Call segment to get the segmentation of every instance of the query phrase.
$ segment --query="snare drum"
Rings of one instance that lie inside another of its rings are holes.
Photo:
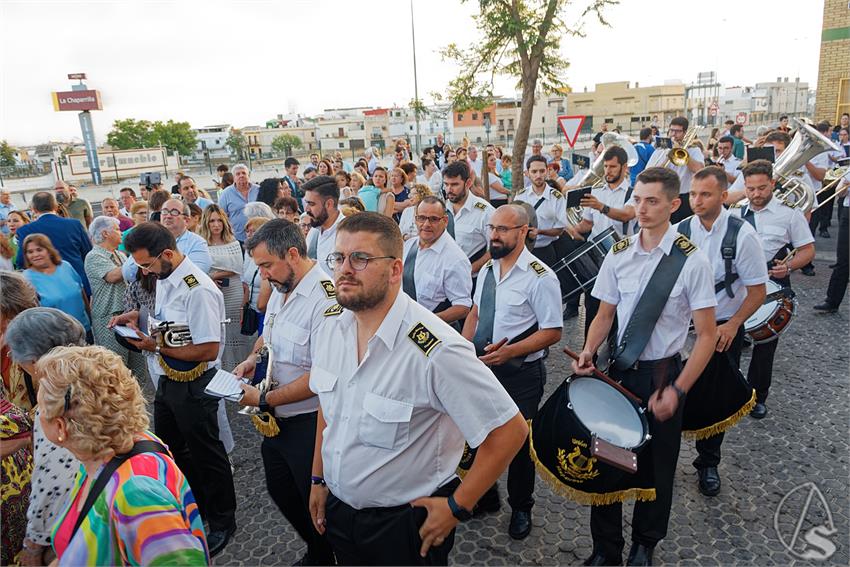
[[[596,378],[573,375],[564,381],[545,403],[531,422],[530,435],[530,451],[540,476],[550,484],[554,491],[580,504],[604,505],[631,499],[647,501],[655,500],[654,480],[648,422],[642,408],[609,384]],[[630,474],[622,468],[608,464],[594,447],[596,440],[602,440],[618,450],[631,452],[638,469],[635,474]]]
[[[570,254],[554,264],[551,269],[560,277],[564,275],[558,272],[566,271],[568,275],[567,282],[562,299],[566,300],[577,294],[591,292],[605,256],[613,246],[620,238],[613,227],[609,227],[594,238],[582,244]]]
[[[766,343],[776,339],[789,325],[795,313],[797,304],[793,292],[790,288],[784,288],[772,280],[768,280],[766,284],[767,297],[764,303],[745,323],[745,330],[750,336],[755,344]]]

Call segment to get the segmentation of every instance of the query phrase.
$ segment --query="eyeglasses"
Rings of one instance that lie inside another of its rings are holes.
[[[164,250],[154,258],[154,260],[149,263],[145,265],[141,265],[141,264],[138,265],[142,270],[146,271],[150,271],[153,265],[160,257],[164,252],[166,250]]]
[[[176,217],[178,216],[185,215],[184,214],[183,210],[178,209],[174,208],[176,209],[161,209],[161,216],[172,216]]]
[[[431,224],[435,224],[439,222],[445,218],[445,216],[433,216],[417,215],[414,217],[416,222],[423,223],[430,222]]]
[[[350,266],[356,271],[361,271],[367,268],[369,261],[383,259],[397,259],[393,256],[370,256],[364,252],[354,252],[347,256]],[[335,252],[328,255],[326,259],[327,266],[334,271],[342,268],[346,258],[343,253]]]
[[[495,232],[500,235],[506,234],[507,232],[525,227],[527,225],[519,225],[510,227],[506,226],[497,226],[490,224],[486,225],[487,230],[491,232]]]

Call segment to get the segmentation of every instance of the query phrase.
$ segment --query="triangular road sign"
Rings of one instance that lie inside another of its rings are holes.
[[[578,135],[581,130],[586,117],[584,116],[559,116],[558,121],[561,129],[565,136],[567,141],[571,148],[575,145]]]

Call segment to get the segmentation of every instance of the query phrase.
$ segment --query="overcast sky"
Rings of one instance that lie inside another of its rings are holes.
[[[0,0],[0,138],[19,145],[52,140],[80,140],[79,122],[75,112],[53,112],[50,91],[71,89],[67,73],[86,72],[90,88],[101,90],[104,110],[93,114],[98,142],[102,144],[113,120],[124,118],[189,121],[195,127],[211,124],[256,125],[290,110],[309,115],[334,107],[405,105],[414,97],[409,0],[165,0],[55,1],[33,0]],[[724,86],[746,85],[788,76],[816,86],[823,1],[779,2],[768,0],[624,0],[606,11],[611,28],[602,27],[594,20],[586,24],[587,38],[565,38],[562,53],[571,63],[566,80],[576,91],[599,82],[627,80],[651,86],[672,78],[692,83],[700,71],[715,70]],[[430,103],[428,92],[442,91],[456,70],[440,60],[437,50],[452,41],[465,46],[476,39],[471,19],[478,2],[453,0],[414,0],[420,98]],[[513,80],[499,83],[498,94],[513,95]]]

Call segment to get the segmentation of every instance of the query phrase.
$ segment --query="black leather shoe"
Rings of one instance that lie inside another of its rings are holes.
[[[765,403],[756,403],[749,416],[755,419],[763,419],[767,413],[767,409]]]
[[[618,566],[622,564],[622,559],[620,558],[613,559],[608,557],[601,553],[594,551],[590,557],[584,561],[583,566]]]
[[[838,308],[833,306],[827,302],[824,302],[813,307],[814,310],[824,313],[833,313],[837,312]]]
[[[508,532],[511,538],[518,540],[521,540],[525,538],[530,534],[532,527],[530,511],[513,510],[512,513]]]
[[[627,561],[627,565],[632,566],[652,566],[652,558],[654,547],[645,546],[637,543],[633,543],[630,550]]]
[[[236,532],[236,525],[234,524],[231,528],[224,530],[210,531],[207,535],[207,540],[210,556],[213,557],[222,552],[228,543],[231,537]]]
[[[830,233],[825,229],[821,229],[819,232],[819,237],[826,239],[827,239],[831,238]]]
[[[801,273],[806,276],[815,276],[816,274],[814,267],[809,265],[810,266],[806,266],[801,269]]]
[[[700,491],[703,495],[711,497],[715,496],[719,493],[721,486],[721,480],[718,471],[716,467],[707,467],[698,471],[699,479],[698,486]]]

